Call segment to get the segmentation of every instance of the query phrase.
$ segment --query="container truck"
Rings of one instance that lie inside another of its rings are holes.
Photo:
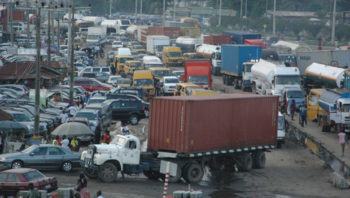
[[[148,145],[144,152],[141,148],[140,139],[132,135],[117,135],[110,144],[99,144],[91,145],[81,154],[81,164],[86,175],[91,178],[99,178],[106,183],[116,181],[118,172],[134,175],[144,173],[148,178],[157,180],[160,176],[160,161],[169,161],[175,164],[176,173],[169,179],[175,182],[183,178],[190,183],[198,183],[204,175],[204,167],[209,167],[211,171],[223,170],[228,171],[233,171],[237,168],[242,171],[248,171],[252,168],[264,168],[266,159],[264,152],[275,147],[278,115],[278,98],[273,96],[261,96],[249,94],[224,94],[220,95],[156,97],[151,102],[150,115],[148,129]]]
[[[200,61],[202,62],[196,61],[198,62],[185,62],[185,73],[181,77],[182,82],[187,82],[192,83],[198,85],[203,88],[207,89],[211,89],[212,87],[211,67],[210,63],[206,61]]]
[[[163,47],[165,46],[169,46],[170,44],[170,39],[168,36],[158,35],[150,35],[152,36],[147,36],[147,45],[146,43],[147,49],[147,53],[155,55],[159,57],[163,56],[162,55]]]
[[[331,88],[343,88],[344,86],[344,73],[345,69],[337,67],[322,64],[316,63],[312,63],[311,65],[306,68],[303,77],[303,85],[306,90],[308,90],[312,88],[324,88],[322,87]]]
[[[218,75],[220,75],[221,65],[221,46],[217,45],[203,44],[199,46],[198,46],[196,50],[196,53],[205,57],[210,58],[211,68],[213,74],[217,76]]]
[[[350,93],[346,93],[340,90],[328,90],[320,94],[319,102],[319,106],[327,112],[327,114],[321,115],[319,119],[320,121],[320,126],[322,127],[322,131],[327,132],[333,131],[338,132],[341,130],[341,125],[343,125],[345,133],[350,133],[350,118],[349,114],[350,108]]]
[[[301,89],[300,82],[300,73],[298,67],[287,67],[283,64],[275,63],[267,61],[261,59],[259,62],[254,64],[251,69],[252,75],[252,80],[251,78],[252,86],[252,92],[264,95],[269,95],[282,96],[282,91],[287,88],[292,89]],[[280,97],[280,101],[282,101],[282,97]]]
[[[221,47],[222,57],[221,73],[223,76],[223,83],[226,85],[234,85],[236,89],[241,88],[243,90],[249,88],[251,84],[249,79],[244,79],[242,75],[245,68],[242,67],[244,62],[252,60],[260,60],[262,52],[261,47],[256,46],[242,45],[235,45],[229,44],[231,45],[222,45]]]
[[[194,38],[195,37],[178,37],[176,40],[176,46],[180,48],[183,53],[194,52],[195,52],[197,46],[198,46],[204,43],[203,42],[202,38],[198,37]]]
[[[224,30],[223,35],[227,35],[231,36],[232,45],[233,44],[244,44],[245,40],[248,39],[261,39],[261,34],[249,32],[241,31],[225,31]]]
[[[98,27],[90,27],[88,28],[88,32],[86,42],[89,43],[98,43],[100,40],[101,39],[106,37],[107,31],[107,27],[105,26],[100,26]]]

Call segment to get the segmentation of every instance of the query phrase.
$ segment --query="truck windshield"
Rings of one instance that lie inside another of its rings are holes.
[[[93,113],[83,112],[78,112],[75,117],[87,118],[89,120],[97,120],[97,115]]]
[[[246,63],[248,64],[245,64],[245,72],[251,72],[251,67],[254,65],[250,63]]]
[[[164,76],[170,76],[170,74],[171,76],[170,71],[166,70],[157,70],[153,72],[153,74],[155,77]]]
[[[134,80],[134,85],[135,87],[146,86],[153,86],[153,81],[150,79],[136,79],[138,80]]]
[[[88,34],[87,39],[91,40],[90,39],[92,40],[96,40],[100,38],[99,35],[89,35]]]
[[[164,46],[168,46],[166,45],[159,45],[157,46],[156,47],[156,48],[158,52],[162,52],[164,47]]]
[[[181,57],[181,53],[179,52],[168,52],[168,57]]]
[[[287,98],[303,98],[305,97],[303,92],[300,90],[295,90],[291,91],[288,91],[287,94]]]
[[[196,84],[208,84],[208,76],[189,76],[188,82]]]
[[[275,79],[275,84],[278,85],[295,85],[300,84],[300,79],[299,75],[294,75],[292,76],[276,76]]]
[[[284,130],[285,128],[285,121],[283,116],[279,116],[278,119],[278,130]]]
[[[350,112],[350,104],[343,104],[342,112]]]

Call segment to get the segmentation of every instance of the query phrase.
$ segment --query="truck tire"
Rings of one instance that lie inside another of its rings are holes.
[[[107,162],[100,166],[99,172],[98,170],[98,175],[99,179],[103,182],[109,182],[107,183],[114,182],[117,178],[118,170],[116,166],[113,163]]]
[[[253,163],[253,159],[251,153],[245,153],[242,155],[241,162],[241,167],[240,167],[242,171],[248,171],[252,169]]]
[[[201,165],[197,163],[190,163],[186,165],[184,169],[184,175],[183,175],[185,180],[190,183],[199,183],[202,179],[204,175],[204,173],[203,169]]]
[[[266,159],[265,152],[263,151],[257,151],[254,157],[254,168],[260,169],[264,168],[266,163]]]
[[[92,169],[84,168],[83,170],[84,176],[85,174],[88,178],[92,179],[96,179],[98,177],[97,173],[98,172]]]
[[[156,171],[150,170],[146,171],[143,171],[144,174],[148,179],[153,180],[158,180],[160,176],[160,173]]]

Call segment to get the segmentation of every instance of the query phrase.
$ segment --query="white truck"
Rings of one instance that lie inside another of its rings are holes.
[[[163,47],[165,46],[169,46],[170,44],[170,39],[168,36],[158,35],[149,35],[151,36],[147,36],[147,53],[155,55],[159,57],[163,56],[162,55]]]
[[[86,41],[88,44],[91,43],[98,43],[101,39],[106,37],[107,31],[107,27],[105,26],[100,26],[98,27],[90,27],[88,28],[88,32]]]
[[[251,71],[252,72],[251,87],[253,93],[257,93],[263,95],[270,95],[281,96],[283,89],[288,88],[294,88],[299,89],[301,88],[300,77],[300,73],[298,67],[287,67],[283,65],[276,63],[270,62],[260,59],[260,61],[252,66]],[[280,97],[280,101],[283,99]]]
[[[212,73],[215,75],[220,75],[221,61],[221,47],[218,45],[202,44],[196,48],[196,53],[204,56],[210,58],[210,60],[212,67]]]
[[[162,95],[173,95],[174,93],[175,88],[177,83],[181,83],[179,82],[179,78],[175,76],[164,76],[162,80],[161,81],[162,85],[161,92]]]

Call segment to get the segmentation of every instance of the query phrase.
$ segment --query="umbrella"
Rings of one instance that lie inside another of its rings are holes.
[[[76,122],[68,122],[70,123],[66,123],[62,124],[55,129],[51,134],[54,135],[61,136],[65,135],[68,137],[73,137],[90,135],[94,135],[94,134],[88,126],[84,124]]]
[[[28,132],[28,128],[24,125],[18,122],[7,120],[3,121],[0,121],[0,131],[9,132],[23,132],[27,133]]]

